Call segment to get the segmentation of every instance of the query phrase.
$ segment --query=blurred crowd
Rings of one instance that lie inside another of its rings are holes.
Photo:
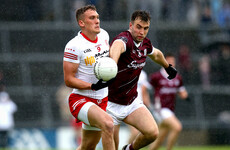
[[[8,1],[2,1],[0,7],[1,21],[70,21],[76,18],[72,17],[76,9],[84,5],[89,4],[94,4],[97,8],[99,13],[102,20],[127,20],[134,9],[142,9],[150,11],[154,22],[161,21],[184,21],[196,25],[200,23],[205,24],[212,23],[217,24],[222,27],[228,26],[230,19],[230,1],[228,0],[165,0],[102,0],[69,0],[71,1],[57,0],[54,1],[50,0],[32,0],[34,1],[26,0],[21,0],[20,2]]]

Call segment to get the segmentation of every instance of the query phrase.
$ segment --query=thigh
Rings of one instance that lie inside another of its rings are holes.
[[[156,122],[153,117],[151,113],[149,111],[145,106],[139,108],[134,111],[124,119],[124,122],[130,125],[135,127],[137,129],[143,134],[147,133],[151,130],[152,131],[154,131],[158,129]]]
[[[107,122],[109,120],[113,121],[111,116],[110,116],[102,109],[96,105],[93,105],[89,108],[88,113],[88,117],[90,125],[101,129],[104,127],[106,121]]]

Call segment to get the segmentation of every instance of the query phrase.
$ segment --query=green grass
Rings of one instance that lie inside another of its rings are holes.
[[[173,150],[230,150],[230,145],[228,146],[192,146],[186,147],[188,146],[178,147],[174,147]],[[167,150],[165,149],[167,148],[163,147],[158,150]],[[144,149],[140,149],[143,150],[149,150],[146,148],[142,148]]]

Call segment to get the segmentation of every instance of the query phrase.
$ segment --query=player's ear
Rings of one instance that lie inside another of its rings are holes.
[[[133,27],[132,26],[132,22],[129,23],[129,28]]]
[[[130,22],[129,25],[129,30],[131,31],[134,25],[133,22]]]
[[[85,25],[83,20],[79,20],[78,23],[80,27],[83,27]]]

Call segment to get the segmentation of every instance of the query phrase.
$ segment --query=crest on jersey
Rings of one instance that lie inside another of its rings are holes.
[[[147,54],[147,49],[144,49],[144,56],[148,55]]]
[[[142,55],[141,50],[137,49],[133,49],[132,52],[132,53],[137,54],[138,57],[141,57]]]
[[[136,49],[138,57],[141,57],[142,56],[141,51],[142,50]]]

